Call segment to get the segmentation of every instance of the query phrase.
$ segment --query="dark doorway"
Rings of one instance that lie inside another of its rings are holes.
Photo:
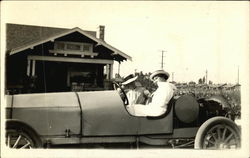
[[[67,68],[66,63],[58,62],[46,62],[46,67],[45,65],[46,73],[46,77],[45,77],[47,85],[47,91],[50,92],[58,92],[67,91]]]
[[[41,91],[46,92],[59,92],[68,91],[67,82],[67,63],[61,62],[55,62],[43,61],[39,61],[37,64],[37,65],[36,69],[41,71],[37,71],[37,77],[38,81],[37,82],[38,89],[41,93]]]

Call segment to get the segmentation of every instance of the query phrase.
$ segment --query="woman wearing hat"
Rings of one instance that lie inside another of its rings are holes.
[[[167,81],[168,77],[169,79],[169,75],[166,71],[162,70],[157,70],[150,75],[150,79],[158,86],[157,90],[153,93],[152,102],[146,105],[138,104],[129,104],[127,107],[128,112],[132,115],[137,116],[151,116],[156,117],[161,115],[165,113],[167,109],[167,105],[171,98],[173,97],[175,86],[168,82]]]
[[[122,85],[125,89],[126,94],[128,99],[129,104],[145,104],[147,99],[150,94],[150,93],[146,88],[142,87],[141,83],[137,81],[138,76],[133,77],[133,75],[131,76],[130,74],[130,77],[124,79],[128,79],[126,81],[122,83]]]

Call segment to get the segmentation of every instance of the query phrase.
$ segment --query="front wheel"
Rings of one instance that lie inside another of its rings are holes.
[[[20,149],[38,148],[41,147],[41,141],[37,138],[36,138],[32,132],[27,130],[27,129],[16,127],[8,128],[7,126],[6,133],[6,144],[9,148]]]
[[[240,142],[241,144],[240,137],[240,131],[236,124],[234,122],[227,118],[223,117],[215,117],[208,120],[204,123],[202,125],[199,129],[196,135],[195,140],[195,148],[198,149],[235,149],[240,148]]]

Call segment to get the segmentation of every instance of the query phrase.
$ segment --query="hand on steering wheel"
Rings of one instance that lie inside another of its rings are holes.
[[[124,103],[124,105],[128,105],[129,103],[127,96],[125,92],[119,84],[115,82],[113,82],[113,88],[118,91],[120,96],[122,99]]]

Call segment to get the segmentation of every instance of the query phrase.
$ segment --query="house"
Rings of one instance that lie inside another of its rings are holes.
[[[72,29],[25,25],[13,24],[7,24],[6,40],[7,44],[6,49],[6,87],[7,93],[19,93],[42,92],[60,92],[67,91],[102,90],[110,89],[110,82],[112,81],[113,65],[116,60],[120,65],[120,63],[127,60],[132,60],[132,58],[118,49],[105,42],[104,37],[104,26],[99,26],[99,38],[96,37],[97,32],[83,30],[77,27]]]

